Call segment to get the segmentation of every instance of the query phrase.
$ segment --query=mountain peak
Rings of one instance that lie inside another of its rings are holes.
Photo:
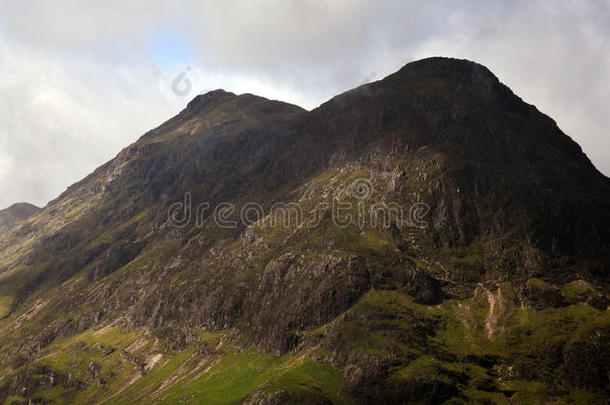
[[[21,203],[16,203],[7,208],[0,211],[0,232],[6,231],[12,228],[22,221],[30,217],[40,211],[40,208],[28,203],[20,202]]]
[[[228,92],[222,89],[216,89],[203,94],[198,95],[192,100],[187,104],[186,111],[200,111],[207,106],[213,105],[238,97],[237,95],[231,92]]]
[[[396,73],[390,76],[406,76],[410,78],[424,79],[425,78],[440,77],[444,79],[455,79],[463,81],[474,81],[478,79],[486,79],[495,82],[499,82],[498,78],[486,67],[483,65],[469,60],[437,56],[419,60],[408,63]]]
[[[115,402],[134,403],[179,402],[181,397],[205,404],[232,392],[244,403],[449,403],[452,399],[469,403],[491,398],[504,402],[534,397],[530,387],[549,387],[535,394],[554,402],[569,402],[572,390],[605,403],[610,347],[610,181],[601,177],[579,148],[553,121],[519,99],[485,67],[467,60],[431,58],[408,64],[397,73],[338,96],[312,111],[258,96],[217,90],[195,97],[184,111],[150,132],[50,204],[40,213],[0,236],[0,403],[31,400],[92,403],[112,396]],[[257,378],[218,380],[229,372],[234,367]],[[259,368],[270,363],[273,373],[259,376]],[[294,365],[295,355],[306,360]]]

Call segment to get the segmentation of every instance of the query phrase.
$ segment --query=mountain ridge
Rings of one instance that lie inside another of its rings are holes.
[[[516,96],[483,66],[464,60],[433,58],[411,63],[383,79],[340,94],[311,111],[262,97],[217,91],[195,97],[182,112],[141,137],[8,235],[0,235],[0,314],[1,401],[11,396],[90,403],[112,395],[125,402],[206,398],[218,389],[207,367],[229,376],[265,363],[279,366],[264,379],[248,377],[233,387],[235,403],[377,403],[575,399],[575,394],[602,404],[607,395],[608,316],[610,181],[596,170],[577,144],[560,130],[555,122]],[[387,227],[368,222],[337,226],[334,212],[323,211],[317,226],[274,226],[273,206],[295,203],[305,215],[335,201],[349,205],[353,218],[377,204],[396,204],[405,216],[390,213]],[[222,221],[236,221],[235,227],[220,227],[213,207],[230,202],[235,211]],[[256,222],[243,221],[238,214],[249,203],[257,203],[265,214]],[[169,219],[178,202],[186,220],[177,227]],[[212,207],[196,222],[202,202]],[[77,353],[75,367],[65,358],[67,353]],[[172,375],[163,386],[154,379]],[[353,185],[364,187],[365,194],[355,193]],[[159,356],[171,363],[154,363]],[[167,369],[174,360],[181,367]],[[589,369],[579,366],[586,358]]]

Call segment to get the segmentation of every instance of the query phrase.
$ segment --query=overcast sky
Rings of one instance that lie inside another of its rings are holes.
[[[0,209],[21,200],[42,206],[146,132],[177,113],[197,94],[220,87],[238,93],[247,92],[291,102],[311,109],[338,93],[368,81],[379,79],[413,60],[438,55],[471,59],[487,66],[516,93],[556,120],[561,128],[581,145],[587,155],[602,172],[610,176],[610,51],[610,1],[395,1],[331,0],[309,1],[138,1],[0,1]]]

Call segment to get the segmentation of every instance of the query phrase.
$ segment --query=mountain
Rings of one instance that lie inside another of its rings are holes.
[[[598,172],[576,143],[549,118],[511,92],[486,67],[464,60],[432,58],[410,63],[388,77],[338,95],[312,111],[248,94],[239,95],[219,90],[195,97],[181,113],[148,133],[0,239],[0,401],[43,403],[246,403],[250,404],[317,403],[607,403],[610,393],[610,318],[608,307],[610,256],[610,179]]]
[[[32,204],[26,203],[16,203],[7,208],[0,211],[0,233],[6,232],[33,215],[37,213],[40,209]]]

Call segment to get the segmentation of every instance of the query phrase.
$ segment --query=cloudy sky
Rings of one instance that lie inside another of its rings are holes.
[[[590,1],[413,1],[351,0],[177,1],[134,0],[110,1],[0,1],[0,209],[21,200],[42,206],[142,135],[182,109],[191,98],[207,90],[222,88],[238,93],[249,92],[313,108],[335,94],[369,81],[379,79],[410,61],[429,56],[440,55],[472,59],[487,66],[520,96],[554,118],[562,129],[582,146],[585,152],[601,171],[610,176],[610,86],[610,0]]]

